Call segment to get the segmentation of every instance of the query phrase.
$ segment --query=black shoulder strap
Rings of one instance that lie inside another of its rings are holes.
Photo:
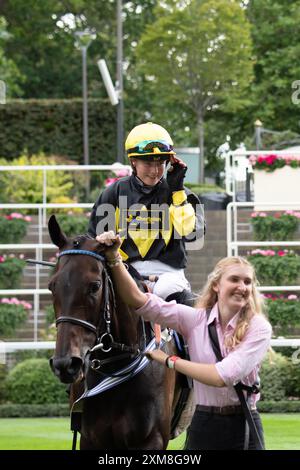
[[[259,435],[252,415],[249,408],[249,405],[245,398],[243,391],[245,389],[249,391],[249,389],[252,390],[252,388],[246,386],[240,382],[233,386],[234,387],[239,399],[247,422],[250,429],[253,439],[258,450],[263,450],[264,448]],[[212,322],[208,327],[209,336],[214,353],[218,361],[221,361],[223,358],[220,348],[215,322]],[[247,435],[246,431],[244,451],[248,449],[248,439],[246,439]],[[207,319],[209,319],[211,308],[206,310]]]

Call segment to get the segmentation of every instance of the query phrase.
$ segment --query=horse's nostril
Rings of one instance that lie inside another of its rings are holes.
[[[79,357],[72,357],[71,359],[71,363],[68,368],[68,372],[73,375],[77,374],[82,366],[83,366],[83,362],[81,358]]]
[[[75,356],[73,357],[67,356],[62,358],[52,357],[50,360],[50,366],[55,375],[57,375],[63,383],[64,382],[69,383],[74,381],[79,373],[82,366],[83,366],[83,362],[81,358]]]

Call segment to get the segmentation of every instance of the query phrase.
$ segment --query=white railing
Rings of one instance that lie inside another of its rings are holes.
[[[33,209],[38,211],[38,220],[37,243],[5,244],[0,244],[0,254],[7,250],[14,251],[30,251],[35,253],[35,259],[43,260],[46,252],[52,251],[54,256],[57,251],[57,247],[55,245],[48,243],[43,243],[43,214],[46,214],[48,209],[75,208],[86,208],[90,209],[93,205],[90,203],[65,204],[51,203],[29,204],[0,204],[0,211],[3,209]],[[38,341],[38,322],[40,310],[40,296],[51,295],[49,289],[40,289],[40,282],[41,266],[36,264],[35,269],[35,286],[31,289],[0,289],[0,296],[24,295],[33,297],[33,341]],[[87,226],[88,224],[88,217],[87,219]]]
[[[43,212],[42,215],[43,226],[45,227],[46,223],[46,210],[44,210],[45,206],[47,202],[47,175],[49,171],[112,171],[117,171],[121,169],[125,169],[131,172],[132,170],[130,165],[124,165],[120,163],[115,163],[111,165],[25,165],[21,166],[7,165],[0,165],[0,172],[7,172],[24,171],[42,171],[43,175],[42,202],[41,200]],[[60,206],[63,207],[73,207],[72,203],[70,206]]]

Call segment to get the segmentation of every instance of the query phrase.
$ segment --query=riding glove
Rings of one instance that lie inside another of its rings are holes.
[[[183,167],[178,163],[177,162],[172,165],[171,166],[167,173],[167,182],[172,192],[180,191],[184,189],[183,187],[183,183],[187,169],[187,167]]]

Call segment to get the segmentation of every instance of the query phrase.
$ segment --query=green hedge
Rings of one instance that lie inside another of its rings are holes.
[[[27,417],[68,417],[70,414],[70,409],[68,404],[47,404],[43,405],[13,404],[4,404],[0,406],[0,418],[14,418],[18,417],[22,418]],[[300,400],[298,401],[281,401],[277,402],[273,401],[259,401],[258,406],[258,410],[263,413],[300,413]]]
[[[261,389],[261,401],[279,401],[286,400],[290,397],[300,399],[300,369],[298,365],[293,364],[291,358],[286,357],[281,354],[273,352],[272,350],[264,360],[260,369]]]
[[[6,379],[6,397],[11,403],[24,404],[42,404],[65,403],[69,400],[66,391],[66,385],[60,383],[51,371],[48,360],[42,358],[40,359],[29,359],[15,366],[9,373]]]
[[[26,417],[65,417],[70,415],[70,409],[68,404],[47,404],[43,405],[17,404],[4,404],[0,406],[0,418]]]
[[[29,154],[36,154],[42,151],[48,155],[57,155],[68,156],[82,164],[83,162],[82,99],[71,99],[69,100],[9,100],[5,106],[0,106],[0,139],[1,157],[12,159],[22,154],[26,148]],[[112,107],[107,99],[89,99],[88,103],[89,109],[89,138],[90,162],[106,164],[111,163],[116,160],[116,109]]]
[[[283,401],[259,401],[257,407],[259,411],[259,412],[266,413],[300,413],[300,400],[287,400]]]

